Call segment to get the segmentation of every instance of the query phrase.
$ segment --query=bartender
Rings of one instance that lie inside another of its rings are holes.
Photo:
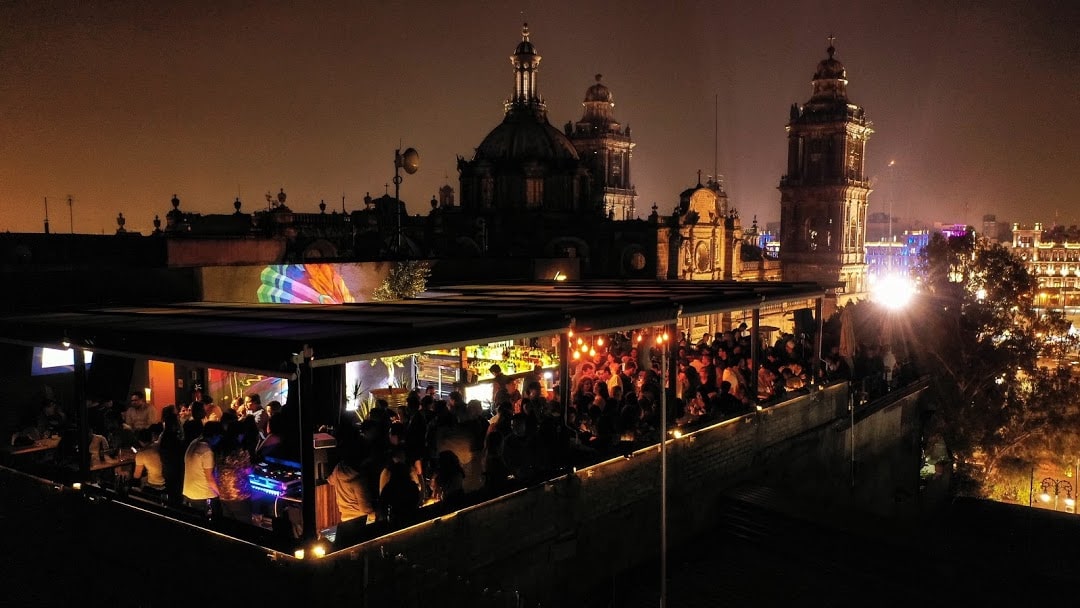
[[[505,391],[509,392],[510,388],[510,380],[502,371],[501,367],[497,364],[492,364],[489,368],[489,372],[493,374],[492,389],[492,404],[497,404],[497,397],[500,391]]]

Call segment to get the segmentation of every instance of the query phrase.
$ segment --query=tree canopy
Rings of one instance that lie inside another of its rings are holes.
[[[1000,245],[977,241],[972,235],[949,238],[935,234],[921,254],[916,278],[920,293],[915,309],[908,311],[918,322],[916,348],[936,391],[938,408],[930,424],[932,431],[943,437],[955,457],[985,494],[1003,461],[1019,459],[1032,463],[1052,457],[1071,462],[1077,455],[1080,414],[1076,405],[1077,383],[1068,372],[1057,367],[1064,350],[1069,348],[1068,325],[1061,312],[1035,308],[1034,299],[1039,285],[1020,259]]]

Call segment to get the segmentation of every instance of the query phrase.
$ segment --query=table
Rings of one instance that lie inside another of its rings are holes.
[[[33,444],[18,446],[6,444],[2,447],[3,453],[11,456],[15,456],[51,450],[57,448],[60,442],[60,436],[36,440]]]
[[[20,469],[39,465],[53,460],[60,442],[60,436],[35,440],[32,444],[22,445],[3,444],[0,448],[0,463]]]
[[[116,469],[129,465],[134,467],[135,461],[135,454],[127,449],[120,449],[117,457],[96,462],[91,462],[90,471],[99,471],[111,469]]]

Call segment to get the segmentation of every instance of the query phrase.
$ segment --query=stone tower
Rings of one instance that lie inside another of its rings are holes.
[[[873,131],[863,109],[848,99],[846,89],[848,82],[844,65],[836,59],[831,37],[827,57],[819,63],[812,81],[812,96],[805,105],[792,104],[788,126],[788,153],[787,174],[780,179],[781,205],[781,259],[785,281],[818,281],[835,294],[837,304],[842,305],[867,294],[867,269],[865,253],[866,218],[870,185],[865,173],[865,145]]]
[[[629,127],[623,128],[613,115],[614,99],[610,89],[601,82],[603,76],[596,74],[595,83],[587,89],[583,103],[584,111],[582,118],[576,123],[567,123],[565,130],[577,150],[583,164],[588,167],[591,178],[591,193],[595,205],[602,208],[606,216],[616,220],[636,219],[635,205],[636,193],[631,181],[630,166],[631,152],[634,145],[631,139]]]

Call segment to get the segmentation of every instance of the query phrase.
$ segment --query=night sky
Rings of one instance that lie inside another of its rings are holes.
[[[154,214],[165,215],[176,192],[185,211],[229,214],[238,195],[247,211],[266,206],[265,194],[284,187],[292,210],[314,213],[321,198],[334,210],[360,208],[365,191],[379,197],[393,176],[393,152],[399,145],[420,150],[421,170],[405,178],[401,193],[412,213],[427,213],[430,199],[447,180],[457,191],[456,156],[472,157],[474,147],[502,120],[502,101],[512,93],[511,55],[526,19],[541,59],[539,87],[555,127],[580,118],[584,93],[599,72],[615,96],[615,116],[631,127],[636,147],[631,168],[642,218],[654,202],[668,214],[682,191],[718,166],[733,204],[748,222],[779,220],[778,182],[785,169],[787,108],[808,99],[812,75],[833,33],[838,57],[847,67],[850,100],[864,107],[876,130],[868,145],[867,170],[875,184],[870,210],[933,221],[977,223],[985,212],[1007,221],[1080,224],[1080,3],[1074,0],[976,1],[627,2],[623,1],[427,2],[3,2],[0,6],[0,231],[41,232],[47,196],[52,231],[71,231],[66,195],[72,195],[75,232],[113,233],[118,211],[128,218],[127,229],[149,233]]]

